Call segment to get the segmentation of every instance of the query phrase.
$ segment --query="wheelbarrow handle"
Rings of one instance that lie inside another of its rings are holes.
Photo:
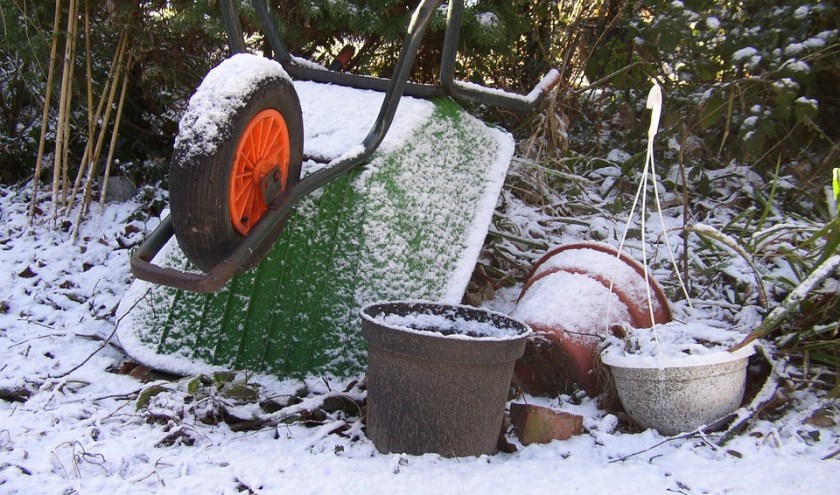
[[[153,264],[153,260],[163,247],[174,236],[174,227],[171,217],[166,217],[161,223],[147,238],[132,256],[130,262],[132,273],[139,279],[180,289],[206,293],[213,292],[219,289],[235,274],[236,266],[228,260],[214,267],[210,272],[204,273],[189,272]]]
[[[254,253],[260,252],[274,241],[282,230],[294,204],[305,195],[324,184],[329,177],[313,174],[279,197],[270,205],[269,209],[227,258],[205,273],[190,272],[154,264],[153,260],[175,233],[174,225],[171,217],[167,216],[149,236],[132,256],[130,264],[132,272],[138,279],[179,289],[205,293],[214,292],[220,289],[235,275],[242,272],[244,268],[253,264]]]

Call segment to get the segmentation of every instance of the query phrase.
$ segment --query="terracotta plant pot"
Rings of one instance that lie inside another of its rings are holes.
[[[422,302],[400,301],[373,304],[362,309],[362,333],[368,344],[367,389],[367,434],[380,452],[403,452],[411,454],[436,453],[446,456],[468,456],[494,453],[501,428],[515,362],[522,354],[530,329],[523,323],[504,315],[473,307]]]
[[[742,402],[745,390],[748,359],[755,351],[751,346],[732,353],[725,351],[710,354],[653,360],[649,357],[631,356],[617,356],[602,352],[601,359],[609,368],[614,380],[617,394],[627,414],[642,427],[655,429],[664,435],[674,435],[708,425],[736,410]]]
[[[516,364],[516,374],[519,384],[529,393],[541,395],[555,395],[572,392],[580,387],[592,397],[599,392],[599,382],[593,371],[597,345],[610,333],[613,326],[623,324],[636,328],[646,328],[671,321],[672,316],[668,301],[658,283],[651,276],[646,284],[642,265],[609,245],[595,242],[581,242],[561,246],[549,251],[533,267],[527,279],[512,315],[528,323],[536,333],[529,341],[523,357]],[[648,293],[651,297],[653,318],[648,305]],[[610,280],[614,280],[611,297]]]

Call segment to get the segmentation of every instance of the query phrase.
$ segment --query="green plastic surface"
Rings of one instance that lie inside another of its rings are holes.
[[[476,262],[475,230],[483,240],[489,218],[478,218],[479,204],[487,208],[487,195],[498,194],[499,176],[504,177],[510,153],[500,142],[499,135],[468,115],[449,100],[436,101],[434,115],[397,149],[377,155],[368,163],[303,199],[296,207],[278,241],[261,265],[235,278],[216,294],[197,294],[136,281],[130,292],[135,295],[120,324],[120,338],[131,355],[156,367],[183,373],[193,363],[295,376],[317,373],[343,374],[360,370],[364,362],[358,310],[367,303],[394,299],[452,299],[453,287],[464,289],[471,270],[463,271],[463,264]],[[174,242],[160,255],[165,265],[185,267],[187,263]]]

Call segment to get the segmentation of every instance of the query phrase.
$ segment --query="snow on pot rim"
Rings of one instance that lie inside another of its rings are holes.
[[[582,274],[600,282],[617,294],[633,315],[634,327],[647,326],[653,323],[666,323],[672,319],[670,304],[659,282],[653,277],[646,278],[644,266],[626,253],[620,252],[610,244],[599,242],[583,241],[561,245],[549,251],[535,263],[526,279],[526,284],[520,295],[521,300],[532,284],[552,273],[560,271]],[[647,307],[649,293],[652,297],[650,301],[654,318],[653,322],[649,318]]]
[[[363,320],[379,325],[410,334],[453,340],[480,341],[506,341],[523,339],[532,335],[532,330],[528,325],[508,315],[487,309],[464,305],[440,303],[423,300],[401,300],[397,301],[381,301],[369,304],[362,308],[360,312]],[[406,314],[390,311],[398,306],[406,309]],[[466,318],[463,314],[482,317],[480,319]]]
[[[626,340],[615,337],[608,339],[600,354],[601,361],[608,366],[628,368],[671,368],[713,365],[746,358],[755,353],[754,346],[750,345],[731,353],[729,348],[743,337],[739,332],[714,327],[702,322],[681,322],[676,321],[650,329],[633,329]],[[633,346],[632,350],[627,350],[628,341]]]
[[[619,354],[611,353],[609,348],[602,351],[600,358],[604,364],[611,367],[632,368],[644,368],[655,369],[695,367],[719,364],[746,358],[754,354],[755,350],[752,344],[733,352],[724,349],[705,354],[693,355],[688,355],[680,357],[664,356],[654,356],[627,354]]]

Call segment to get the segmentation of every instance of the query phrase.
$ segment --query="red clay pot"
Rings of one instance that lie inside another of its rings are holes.
[[[643,266],[623,253],[619,256],[616,249],[606,244],[591,242],[580,242],[557,247],[546,254],[534,265],[524,286],[512,315],[528,323],[536,333],[528,342],[523,358],[517,361],[515,372],[520,386],[530,393],[540,395],[556,395],[582,389],[592,397],[600,391],[597,377],[593,370],[596,349],[601,340],[609,334],[614,326],[623,324],[636,328],[649,328],[654,323],[666,323],[672,319],[669,303],[661,287],[652,277],[645,283]],[[653,321],[648,303],[648,290],[649,286],[652,305]],[[614,276],[614,281],[610,297],[610,281]]]

